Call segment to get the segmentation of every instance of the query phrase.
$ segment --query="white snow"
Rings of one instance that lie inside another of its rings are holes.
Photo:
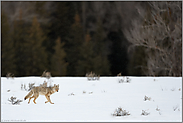
[[[33,103],[33,98],[29,105],[27,100],[24,101],[24,96],[25,97],[29,92],[21,89],[21,84],[36,83],[36,87],[44,82],[44,80],[49,81],[45,78],[35,77],[16,77],[13,79],[9,78],[1,77],[1,121],[6,122],[51,122],[66,122],[99,121],[106,122],[104,121],[113,122],[111,121],[120,122],[153,122],[157,121],[162,122],[182,122],[182,77],[134,77],[128,76],[131,80],[130,83],[122,82],[124,83],[119,83],[119,80],[124,78],[122,77],[100,77],[100,80],[94,81],[88,81],[86,77],[51,77],[49,85],[59,84],[59,92],[54,93],[50,98],[54,104],[47,103],[45,104],[46,99],[45,96],[40,95],[36,101],[37,105]],[[112,115],[119,106],[131,114],[127,116],[114,116]],[[16,97],[19,99],[23,100],[19,105],[13,105],[7,100],[12,96]],[[143,110],[151,114],[145,115],[147,116],[141,115]],[[150,97],[152,99],[144,101],[144,96]],[[177,108],[174,112],[175,106]]]

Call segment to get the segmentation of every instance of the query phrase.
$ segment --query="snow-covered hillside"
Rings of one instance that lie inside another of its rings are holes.
[[[38,121],[36,122],[65,121],[63,122],[71,121],[75,122],[76,121],[120,121],[120,122],[127,121],[133,122],[152,121],[150,122],[159,121],[167,122],[172,121],[182,121],[182,77],[128,77],[132,80],[128,83],[120,81],[119,80],[127,78],[123,77],[100,77],[100,81],[88,81],[86,77],[53,77],[48,80],[46,78],[34,77],[15,77],[14,79],[2,77],[1,80],[1,121],[16,122],[25,122]],[[32,99],[29,105],[27,100],[23,101],[28,92],[21,88],[21,84],[27,85],[30,83],[35,83],[36,87],[37,86],[45,81],[49,81],[49,85],[59,84],[60,88],[59,91],[51,95],[51,100],[54,104],[49,103],[45,104],[46,99],[45,96],[40,95],[36,101],[38,104],[34,104]],[[127,116],[115,116],[113,115],[115,111],[119,107],[127,111],[131,114]],[[13,105],[7,100],[13,96],[17,98],[23,100],[19,105]],[[147,115],[141,115],[143,110],[149,114]],[[151,100],[144,100],[145,96],[149,97]]]

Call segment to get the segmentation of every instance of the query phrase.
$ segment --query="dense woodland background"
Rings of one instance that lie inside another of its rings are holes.
[[[49,1],[45,2],[11,2],[3,1],[1,4],[1,76],[5,76],[9,72],[14,73],[15,76],[40,76],[44,70],[50,71],[53,76],[85,76],[86,73],[92,71],[103,76],[115,76],[121,72],[124,76],[128,75],[139,76],[182,76],[182,2],[126,2],[53,2]]]

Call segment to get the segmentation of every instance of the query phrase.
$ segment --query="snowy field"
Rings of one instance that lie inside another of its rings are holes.
[[[124,82],[119,83],[119,80],[127,78],[121,77],[100,77],[100,81],[88,81],[86,77],[53,77],[48,80],[46,78],[34,77],[17,77],[13,79],[9,78],[1,77],[1,121],[6,122],[51,122],[65,122],[69,121],[76,122],[88,121],[93,122],[91,121],[126,122],[149,122],[147,121],[154,122],[182,122],[182,77],[128,77],[132,80],[128,83]],[[49,81],[49,85],[59,84],[60,87],[59,92],[54,93],[50,98],[54,104],[49,103],[45,104],[46,99],[44,95],[40,95],[36,101],[38,104],[34,104],[32,99],[29,105],[28,100],[24,100],[24,98],[28,93],[28,91],[21,89],[21,84],[27,85],[28,88],[28,83],[35,83],[37,86],[45,81]],[[129,112],[130,115],[124,116],[113,116],[114,112],[119,107]],[[20,105],[13,105],[7,100],[12,96],[16,97],[24,101],[19,104]],[[146,111],[149,115],[142,115],[142,110]],[[144,98],[146,96],[151,99],[145,101]]]

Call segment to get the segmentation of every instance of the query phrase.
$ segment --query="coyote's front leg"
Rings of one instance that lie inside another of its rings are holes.
[[[33,96],[29,98],[29,100],[28,104],[29,104],[31,99],[35,97]]]
[[[44,103],[50,102],[51,104],[55,104],[51,102],[50,97],[51,96],[45,95],[45,97],[46,97],[48,101],[47,101]]]

